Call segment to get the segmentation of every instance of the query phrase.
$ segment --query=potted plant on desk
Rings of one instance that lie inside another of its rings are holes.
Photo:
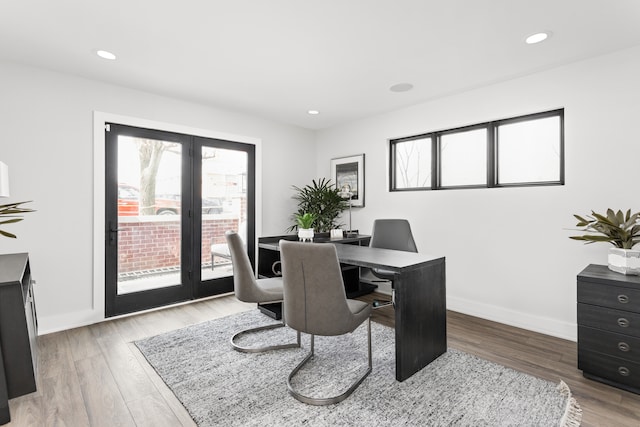
[[[309,241],[313,241],[314,233],[313,224],[316,219],[315,214],[311,213],[304,213],[302,214],[296,214],[296,218],[298,231],[298,236],[299,240],[303,242],[307,240]]]
[[[298,201],[298,211],[292,215],[295,222],[288,230],[292,231],[300,227],[297,221],[298,217],[306,213],[310,213],[315,216],[314,223],[315,230],[320,233],[325,233],[340,227],[337,223],[337,219],[344,210],[348,208],[348,204],[344,199],[340,197],[339,192],[329,179],[322,178],[317,181],[313,180],[311,185],[307,185],[301,188],[293,185],[293,188],[297,193],[292,197]]]
[[[608,267],[613,271],[628,275],[640,275],[640,251],[631,249],[640,241],[640,225],[638,221],[640,212],[632,214],[628,209],[625,215],[620,209],[616,212],[608,208],[606,215],[599,214],[593,211],[586,219],[578,215],[573,215],[579,222],[575,225],[582,227],[581,231],[596,233],[577,236],[570,236],[571,239],[585,241],[586,243],[603,242],[610,242],[614,247],[609,249],[608,260]]]

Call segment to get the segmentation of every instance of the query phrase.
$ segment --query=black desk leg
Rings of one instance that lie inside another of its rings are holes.
[[[4,368],[4,364],[2,354],[2,350],[0,346],[0,425],[9,423],[11,419],[8,401],[8,392],[6,382],[6,378]]]
[[[439,261],[420,268],[399,274],[394,281],[395,293],[396,377],[397,381],[403,381],[447,351],[446,317],[446,295],[445,262],[443,258]]]

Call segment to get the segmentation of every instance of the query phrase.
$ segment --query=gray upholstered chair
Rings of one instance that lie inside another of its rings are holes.
[[[287,379],[288,391],[299,401],[313,405],[327,405],[337,403],[348,397],[372,371],[371,340],[371,325],[370,320],[371,306],[365,302],[347,299],[335,246],[331,244],[321,243],[302,243],[281,240],[280,245],[284,290],[284,317],[288,326],[300,332],[311,334],[310,352],[292,371]],[[333,397],[319,398],[306,396],[295,390],[291,383],[293,378],[298,372],[314,355],[314,335],[327,336],[335,336],[352,332],[365,321],[368,321],[368,367],[365,373],[359,378],[343,393]]]
[[[409,222],[405,219],[378,219],[374,221],[369,247],[395,250],[409,252],[418,252],[412,233]],[[375,268],[370,271],[378,278],[391,281],[392,291],[392,302],[384,302],[374,301],[374,307],[378,308],[395,303],[395,291],[393,284],[394,272],[382,269]]]
[[[218,257],[226,259],[231,261],[231,255],[229,246],[226,242],[224,243],[215,243],[211,244],[210,249],[211,265],[211,269],[214,270],[215,268],[215,258]],[[243,242],[247,241],[246,240],[247,232],[247,224],[245,220],[239,224],[238,229],[238,233]]]
[[[240,301],[254,303],[268,303],[283,301],[283,287],[282,278],[274,278],[256,279],[247,254],[245,244],[237,233],[233,231],[227,231],[225,235],[233,266],[233,275],[235,295]],[[283,322],[249,329],[240,331],[234,334],[230,340],[232,345],[235,350],[243,352],[254,353],[272,350],[288,348],[300,347],[300,333],[297,334],[297,343],[280,344],[258,347],[243,347],[235,343],[236,338],[243,334],[283,327],[285,326],[284,319]]]

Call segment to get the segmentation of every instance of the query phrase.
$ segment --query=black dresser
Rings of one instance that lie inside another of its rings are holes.
[[[37,349],[36,345],[37,329],[37,319],[33,294],[31,272],[27,253],[0,255],[0,369],[0,424],[8,422],[9,418],[8,404],[7,400],[36,391],[36,373]]]
[[[640,276],[629,276],[611,271],[606,265],[591,265],[585,268],[577,277],[578,368],[582,370],[585,377],[629,391],[640,394]]]

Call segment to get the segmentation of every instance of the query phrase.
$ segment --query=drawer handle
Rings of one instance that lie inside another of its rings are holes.
[[[630,346],[628,343],[624,342],[619,342],[618,345],[618,349],[621,351],[626,352],[630,351]]]
[[[621,327],[628,327],[630,322],[629,321],[628,319],[624,318],[619,318],[617,321],[618,325]]]
[[[626,377],[630,375],[630,370],[627,368],[623,366],[621,367],[619,367],[618,370],[619,374]]]
[[[281,268],[281,261],[275,261],[272,265],[271,270],[272,268],[272,273],[276,276],[280,276],[282,275]]]
[[[621,294],[620,296],[619,294],[617,298],[620,303],[625,304],[629,302],[629,297],[627,295]]]

